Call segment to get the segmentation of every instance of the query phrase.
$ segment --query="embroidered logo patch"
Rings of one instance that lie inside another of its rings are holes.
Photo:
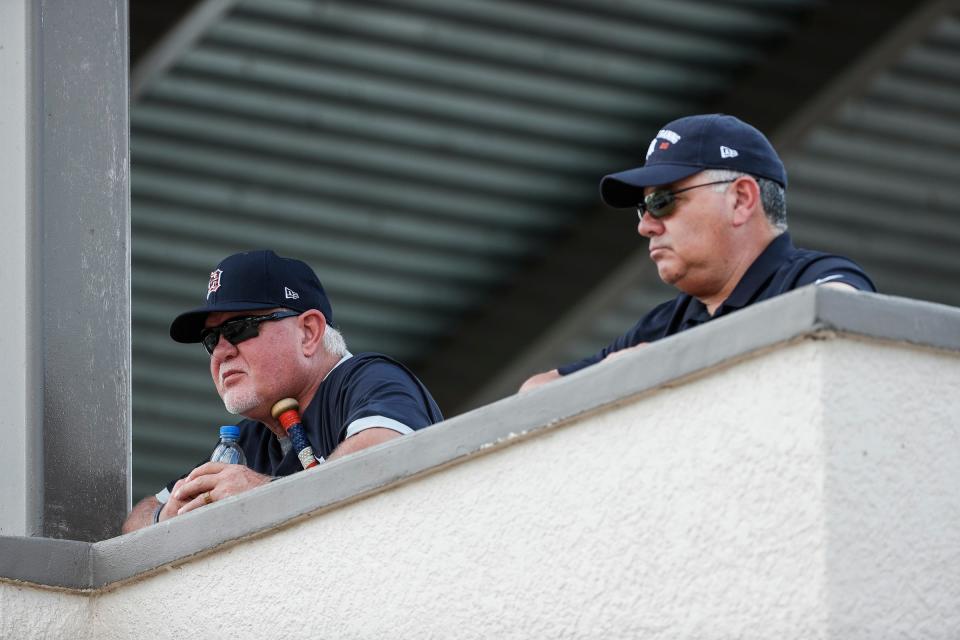
[[[721,158],[736,158],[739,154],[737,150],[725,146],[721,146],[720,149]]]
[[[681,140],[681,136],[670,130],[666,129],[662,129],[658,133],[656,137],[651,141],[646,154],[647,160],[656,150],[660,150],[664,151],[670,148],[671,145],[676,144]],[[660,141],[658,145],[658,140]]]
[[[287,287],[284,287],[285,295],[285,299],[299,299],[300,297],[298,293],[294,291]]]
[[[208,284],[207,300],[209,296],[220,288],[221,284],[221,280],[222,270],[218,269],[210,273],[210,278]]]

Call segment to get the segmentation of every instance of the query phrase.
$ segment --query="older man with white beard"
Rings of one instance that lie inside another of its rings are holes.
[[[171,338],[180,343],[202,343],[210,357],[210,376],[228,412],[246,417],[240,423],[240,443],[247,460],[247,466],[208,461],[135,506],[123,526],[124,533],[165,520],[302,470],[304,465],[271,409],[279,399],[294,398],[302,409],[302,424],[317,461],[331,460],[439,422],[443,417],[427,389],[406,367],[384,355],[374,353],[350,354],[340,333],[334,328],[331,304],[313,270],[301,261],[283,258],[270,251],[255,251],[226,257],[209,276],[205,305],[177,316],[170,328]]]

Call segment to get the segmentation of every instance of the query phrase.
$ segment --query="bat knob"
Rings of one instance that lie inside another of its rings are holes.
[[[283,413],[290,410],[299,411],[299,404],[297,400],[293,398],[287,398],[280,400],[273,405],[271,410],[271,414],[276,420]]]

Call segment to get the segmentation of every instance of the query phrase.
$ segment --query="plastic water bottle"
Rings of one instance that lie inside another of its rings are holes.
[[[229,425],[220,427],[220,439],[211,456],[210,461],[217,462],[246,465],[246,460],[245,455],[237,440],[240,434],[240,430],[238,426]]]

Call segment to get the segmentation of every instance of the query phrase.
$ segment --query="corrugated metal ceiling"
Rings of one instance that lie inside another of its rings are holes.
[[[134,494],[143,495],[206,453],[225,414],[208,379],[203,351],[173,344],[166,334],[171,317],[203,300],[208,272],[221,257],[238,250],[267,247],[308,261],[322,277],[352,350],[381,350],[411,362],[424,361],[436,344],[581,216],[596,204],[596,177],[631,162],[638,143],[669,118],[698,110],[725,89],[733,75],[762,59],[768,48],[787,37],[813,0],[756,0],[732,3],[689,1],[519,1],[417,0],[366,2],[257,0],[240,2],[204,30],[201,37],[144,85],[132,110],[134,377]]]

